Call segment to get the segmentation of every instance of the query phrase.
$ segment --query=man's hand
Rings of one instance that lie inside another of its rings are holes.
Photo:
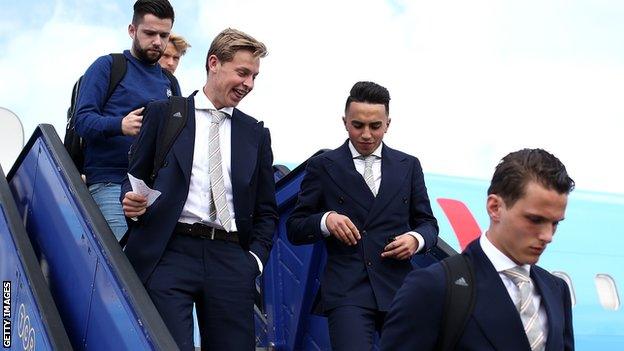
[[[147,206],[147,199],[146,197],[133,192],[126,193],[122,202],[124,213],[126,217],[132,218],[137,217],[145,213]]]
[[[136,136],[139,132],[142,125],[142,117],[141,113],[142,113],[145,107],[142,107],[133,111],[132,111],[126,116],[122,120],[122,134],[129,136]]]
[[[415,237],[408,233],[406,233],[396,237],[396,238],[385,247],[383,253],[382,251],[381,257],[386,258],[392,258],[396,259],[401,260],[409,259],[415,253],[418,246],[418,241]]]
[[[327,216],[326,220],[326,224],[327,228],[331,234],[337,238],[342,242],[347,245],[356,245],[358,240],[362,239],[361,238],[359,231],[348,217],[332,212]]]

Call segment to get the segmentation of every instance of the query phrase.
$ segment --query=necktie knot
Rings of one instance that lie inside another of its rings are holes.
[[[503,271],[502,273],[510,279],[515,285],[519,287],[525,283],[531,283],[531,280],[529,274],[525,270],[518,266],[511,268]]]
[[[212,123],[219,124],[227,117],[225,113],[221,111],[212,109],[209,110],[209,111],[212,117]]]
[[[377,158],[377,157],[378,156],[370,154],[372,155],[365,156],[361,155],[357,157],[359,159],[364,161],[365,165],[365,166],[369,167],[372,166],[372,165]]]

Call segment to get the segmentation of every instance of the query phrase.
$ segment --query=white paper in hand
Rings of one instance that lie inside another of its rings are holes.
[[[135,177],[128,173],[128,177],[132,188],[132,191],[147,198],[147,204],[148,208],[161,194],[161,191],[154,190],[147,186],[144,181]]]

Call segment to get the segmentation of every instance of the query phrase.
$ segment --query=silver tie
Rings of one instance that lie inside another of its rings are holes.
[[[545,336],[541,326],[538,310],[532,302],[532,298],[534,287],[531,279],[528,275],[526,271],[517,266],[501,272],[512,280],[514,284],[518,287],[520,294],[520,299],[516,307],[518,310],[532,351],[543,351],[545,348]]]
[[[227,204],[222,169],[222,164],[219,141],[219,127],[221,123],[226,117],[225,113],[211,109],[210,112],[212,119],[209,130],[209,176],[211,185],[212,197],[210,219],[214,221],[217,217],[226,231],[230,232],[231,226],[231,219]]]
[[[377,156],[373,155],[370,155],[366,156],[360,156],[360,158],[364,160],[365,164],[364,172],[363,176],[366,183],[373,194],[375,197],[377,194],[377,190],[375,185],[375,181],[373,175],[372,166]]]

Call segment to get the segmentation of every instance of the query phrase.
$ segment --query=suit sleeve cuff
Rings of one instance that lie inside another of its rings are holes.
[[[415,253],[419,253],[423,248],[425,243],[425,241],[422,235],[414,231],[409,231],[408,234],[413,236],[417,241],[418,242],[418,246],[415,252]]]
[[[263,270],[263,265],[261,261],[257,255],[251,251],[249,251],[252,256],[256,259],[258,266],[260,274],[262,274]]]
[[[336,212],[334,211],[327,211],[322,217],[320,222],[320,226],[321,232],[324,237],[327,237],[331,234],[330,233],[326,225],[326,220],[329,214],[334,213]]]

